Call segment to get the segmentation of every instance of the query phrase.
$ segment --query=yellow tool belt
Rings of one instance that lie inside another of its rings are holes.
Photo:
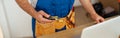
[[[58,20],[56,20],[51,23],[47,23],[43,24],[36,21],[36,26],[35,31],[36,37],[44,35],[46,35],[50,34],[55,33],[55,29],[60,29],[64,27],[65,25],[67,30],[68,29],[74,28],[75,22],[74,18],[75,14],[73,11],[70,11],[69,15],[67,17],[61,18]]]

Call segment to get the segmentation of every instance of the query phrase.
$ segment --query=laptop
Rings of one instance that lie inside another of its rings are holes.
[[[120,16],[117,17],[112,19],[111,19],[102,23],[91,26],[84,29],[83,29],[82,33],[81,38],[119,38],[120,34]]]

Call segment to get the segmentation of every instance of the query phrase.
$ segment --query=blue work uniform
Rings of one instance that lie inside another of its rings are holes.
[[[74,1],[75,0],[38,0],[36,5],[35,10],[38,11],[42,10],[48,14],[52,16],[57,16],[61,18],[66,17],[68,15],[72,8]],[[35,21],[36,21],[33,17],[32,22],[33,37],[35,38]],[[64,26],[63,30],[65,28]]]

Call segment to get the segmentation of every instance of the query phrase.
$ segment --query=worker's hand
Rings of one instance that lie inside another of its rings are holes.
[[[47,18],[50,16],[51,15],[49,15],[43,11],[42,10],[38,12],[35,18],[39,23],[50,23],[54,20],[50,20],[46,19]],[[47,17],[45,18],[43,17]]]
[[[104,18],[96,14],[92,15],[91,14],[91,18],[97,22],[95,23],[100,23],[104,21]]]

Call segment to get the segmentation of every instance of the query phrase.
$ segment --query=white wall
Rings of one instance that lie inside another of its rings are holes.
[[[80,0],[75,0],[74,6],[80,6],[81,5],[79,1]],[[99,1],[97,0],[91,0],[92,4],[96,3],[97,2]]]
[[[0,7],[0,8],[2,8],[2,9],[0,9],[0,25],[3,27],[2,29],[3,29],[4,32],[5,38],[10,38],[11,35],[11,38],[22,38],[22,37],[27,37],[27,36],[29,37],[32,36],[32,28],[31,28],[31,16],[28,15],[27,13],[24,12],[16,3],[15,0],[2,0],[2,1],[0,1],[0,6],[3,6],[3,7]],[[75,6],[79,6],[80,5],[79,0],[75,0],[75,4],[74,4]],[[9,32],[10,32],[10,36],[9,36]],[[93,1],[93,2],[96,2],[96,1]],[[2,3],[3,5],[1,5]],[[3,9],[5,9],[3,10]],[[1,19],[3,19],[1,20]],[[4,8],[3,8],[4,7]],[[2,25],[1,25],[2,24]]]
[[[4,36],[4,38],[10,38],[9,30],[8,25],[7,19],[6,18],[6,14],[4,10],[5,10],[3,6],[3,0],[0,0],[0,27],[2,30],[0,31],[4,34],[1,35]],[[1,34],[1,33],[0,32],[0,34]],[[1,36],[0,37],[1,38]]]
[[[8,26],[10,29],[10,34],[11,38],[19,38],[23,37],[32,36],[31,23],[31,17],[21,9],[20,8],[16,3],[15,0],[3,0],[5,7],[4,5],[6,12],[5,11],[7,18],[8,22]]]

